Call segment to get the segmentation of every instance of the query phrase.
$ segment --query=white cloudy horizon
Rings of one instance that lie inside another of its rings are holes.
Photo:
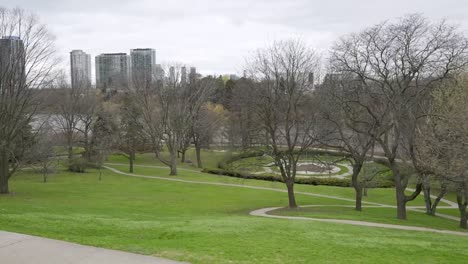
[[[268,45],[271,41],[292,38],[300,38],[319,52],[326,54],[333,41],[343,35],[358,31],[385,20],[397,18],[410,13],[420,13],[433,20],[446,19],[450,22],[458,25],[462,31],[468,32],[468,2],[453,0],[440,1],[430,0],[419,0],[405,1],[401,0],[383,1],[361,0],[356,1],[336,0],[321,1],[311,0],[264,0],[250,1],[246,0],[228,1],[199,0],[195,1],[184,0],[166,1],[136,0],[93,0],[70,1],[50,0],[0,0],[0,6],[9,8],[18,7],[37,14],[55,36],[58,52],[65,65],[69,65],[69,52],[77,48],[91,54],[94,73],[94,57],[102,53],[128,52],[135,48],[152,48],[156,50],[157,63],[176,61],[197,67],[198,71],[204,74],[241,74],[245,57],[252,51]]]

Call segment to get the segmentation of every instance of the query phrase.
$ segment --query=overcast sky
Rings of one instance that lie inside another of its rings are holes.
[[[341,35],[359,30],[387,19],[397,18],[410,13],[421,13],[430,18],[438,20],[444,18],[459,25],[463,31],[468,32],[468,1],[464,0],[283,0],[166,0],[81,0],[77,1],[55,0],[0,0],[0,6],[9,7],[19,7],[37,13],[57,38],[57,47],[66,64],[69,60],[68,52],[73,49],[82,49],[91,54],[94,68],[94,56],[107,52],[127,52],[133,48],[156,48],[157,62],[180,62],[196,66],[199,71],[205,74],[219,74],[240,73],[246,56],[253,50],[262,47],[275,40],[291,38],[301,38],[311,46],[325,53],[333,41]]]

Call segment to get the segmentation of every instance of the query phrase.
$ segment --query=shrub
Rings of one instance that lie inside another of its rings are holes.
[[[205,168],[202,172],[239,178],[283,182],[283,181],[280,175],[268,174],[267,173],[261,174],[254,174],[243,171],[237,171],[232,169],[229,165],[233,162],[242,159],[261,156],[265,154],[265,151],[260,149],[255,149],[236,154],[218,163],[218,168]],[[312,177],[296,177],[295,183],[299,184],[318,185],[345,187],[350,187],[352,186],[350,178],[340,179],[341,178],[323,177]],[[366,188],[390,188],[394,187],[393,178],[389,175],[381,175],[383,176],[376,177],[371,181],[366,183]],[[312,155],[323,155],[334,156],[338,158],[345,158],[350,155],[347,153],[336,151],[331,151],[323,149],[311,149],[313,150],[308,150],[303,154]],[[388,167],[386,160],[381,158],[374,158],[375,162]],[[344,167],[342,171],[348,169]]]
[[[276,182],[283,182],[282,178],[278,175],[264,174],[251,174],[234,171],[225,170],[220,168],[205,168],[202,172],[224,176],[234,177],[238,178],[249,179],[262,180]],[[313,177],[296,177],[295,182],[296,184],[317,185],[321,185],[343,187],[351,187],[351,179],[342,179],[329,177],[325,178]],[[388,180],[382,180],[380,181],[372,181],[370,184],[369,182],[367,188],[389,188],[394,187],[393,181]]]
[[[69,171],[74,172],[81,173],[85,173],[87,168],[88,168],[88,162],[83,158],[72,158],[68,163],[68,167]]]

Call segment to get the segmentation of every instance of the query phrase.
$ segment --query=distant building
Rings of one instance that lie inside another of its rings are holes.
[[[184,66],[182,67],[181,68],[181,83],[186,84],[187,82],[187,71],[185,66]]]
[[[130,82],[131,71],[130,70],[131,67],[130,56],[125,53],[107,53],[96,56],[95,60],[96,68],[96,87],[105,91],[110,90],[115,90],[119,91],[124,90],[129,88]]]
[[[91,87],[91,56],[81,50],[71,50],[70,55],[71,79],[72,88],[87,87]]]
[[[190,71],[189,78],[190,83],[193,83],[197,78],[197,76],[196,67],[190,67]]]
[[[155,67],[155,77],[157,81],[163,81],[164,79],[165,74],[164,70],[161,65],[162,64],[156,64]]]
[[[176,78],[175,68],[172,65],[169,69],[169,82],[171,83],[175,83],[177,81]]]
[[[26,70],[25,66],[26,60],[24,44],[22,40],[18,37],[12,36],[8,36],[0,38],[0,83],[3,87],[4,85],[8,86],[12,83],[16,85],[26,85]],[[5,76],[10,76],[13,78],[18,79],[14,82],[11,82],[12,78],[5,78]],[[5,84],[5,80],[7,81]]]
[[[130,50],[131,68],[131,74],[133,83],[140,82],[151,82],[155,80],[156,74],[156,53],[154,49],[147,48],[143,49],[134,49]]]
[[[235,81],[240,79],[240,77],[235,74],[230,74],[229,77],[229,79]]]

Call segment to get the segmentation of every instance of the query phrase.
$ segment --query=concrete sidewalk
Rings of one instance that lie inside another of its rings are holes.
[[[26,235],[8,232],[0,231],[0,262],[7,264],[101,264],[109,263],[116,264],[178,264],[183,263],[159,258],[129,253],[120,251],[104,249],[61,241]]]

